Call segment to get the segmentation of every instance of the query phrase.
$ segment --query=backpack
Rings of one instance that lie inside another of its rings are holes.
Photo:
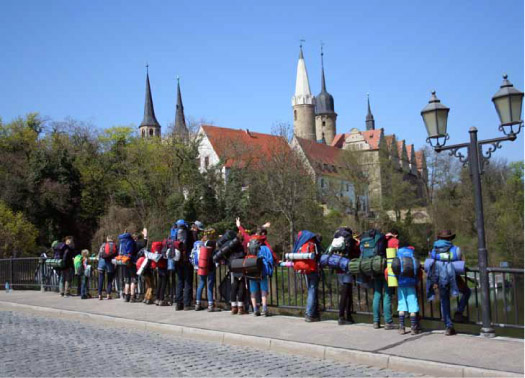
[[[200,248],[198,261],[197,268],[197,274],[203,276],[204,276],[208,275],[209,271],[210,259],[214,248],[206,246],[203,244]]]
[[[118,255],[117,249],[115,243],[111,242],[105,242],[101,247],[99,253],[99,257],[103,259],[112,259]]]
[[[196,241],[193,246],[192,250],[190,254],[190,262],[193,266],[194,270],[198,270],[199,266],[199,262],[200,248],[205,244],[201,241]]]
[[[75,275],[80,275],[82,272],[82,266],[83,268],[82,261],[82,255],[80,254],[76,256],[75,256],[73,261],[75,273]]]
[[[294,270],[300,273],[309,274],[317,271],[318,268],[316,259],[293,260],[293,266]],[[301,246],[298,253],[313,253],[316,255],[318,254],[316,238],[310,239]]]
[[[119,252],[118,254],[122,256],[127,256],[131,257],[135,249],[135,243],[130,233],[126,233],[119,235]]]
[[[397,256],[393,260],[391,266],[393,272],[398,278],[398,286],[401,287],[411,286],[415,286],[417,282],[417,277],[420,267],[420,261],[414,257],[414,250],[410,248],[402,247],[397,252]]]
[[[162,242],[152,242],[151,248],[151,252],[158,257],[156,260],[157,261],[153,260],[151,262],[151,268],[154,269],[158,268],[159,269],[166,269],[167,267],[167,261],[162,254]]]
[[[379,251],[379,242],[384,239],[384,235],[376,230],[371,230],[365,235],[361,238],[360,246],[361,254],[361,258],[370,258],[378,255]]]
[[[435,260],[446,261],[458,261],[459,257],[457,251],[457,247],[453,245],[450,241],[442,240],[438,240],[434,242],[433,249],[431,252],[431,258]]]
[[[248,250],[247,255],[250,256],[258,256],[261,248],[262,244],[257,238],[252,238],[248,243],[247,247]]]
[[[64,259],[64,254],[67,245],[63,242],[59,242],[53,249],[54,255],[54,259]]]

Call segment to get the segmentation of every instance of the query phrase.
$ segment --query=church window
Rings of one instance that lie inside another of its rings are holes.
[[[152,136],[153,136],[153,129],[149,129],[149,135]]]
[[[326,122],[324,121],[322,121],[322,125],[323,127],[326,126]]]
[[[297,110],[294,110],[294,120],[297,121]]]

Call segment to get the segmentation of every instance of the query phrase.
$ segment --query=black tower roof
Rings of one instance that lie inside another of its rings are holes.
[[[375,130],[375,123],[374,118],[372,114],[370,105],[369,96],[367,95],[368,108],[368,112],[367,114],[365,124],[366,122],[366,129],[369,130]]]
[[[175,118],[174,133],[181,135],[186,135],[188,132],[185,121],[184,110],[180,88],[180,82],[177,76],[177,96],[176,111]]]
[[[321,83],[321,90],[320,94],[316,98],[316,108],[315,110],[316,114],[331,114],[335,113],[334,106],[334,101],[333,96],[326,91],[325,75],[324,70],[324,60],[323,58],[324,54],[321,49],[322,72]]]
[[[148,66],[147,65],[146,90],[145,98],[144,113],[144,117],[139,127],[148,126],[161,127],[156,118],[155,115],[150,85],[149,76]]]

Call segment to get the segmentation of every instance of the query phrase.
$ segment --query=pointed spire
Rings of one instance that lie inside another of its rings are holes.
[[[147,70],[146,83],[145,103],[144,108],[144,117],[139,127],[147,126],[151,126],[160,128],[161,127],[156,118],[155,115],[152,97],[150,85],[149,74],[149,65],[146,65]]]
[[[321,87],[321,92],[326,92],[325,76],[324,69],[324,55],[323,48],[324,44],[322,42],[321,45],[321,61],[322,71],[322,75],[321,82],[322,80]]]
[[[177,96],[176,111],[175,118],[174,133],[183,136],[187,136],[188,132],[185,121],[184,110],[180,88],[180,79],[177,75]]]
[[[371,111],[370,103],[369,98],[369,94],[367,93],[368,112],[367,114],[365,124],[366,122],[366,129],[369,130],[375,130],[375,123],[374,118]]]
[[[328,93],[326,89],[326,85],[324,67],[324,53],[323,48],[324,44],[321,42],[321,65],[322,69],[321,76],[321,92],[317,95],[315,103],[316,105],[316,114],[330,114],[335,113],[334,101],[333,96]]]
[[[297,68],[296,85],[295,94],[292,100],[292,105],[314,105],[314,97],[311,93],[309,83],[308,76],[302,50],[302,42],[300,46],[300,51]],[[303,40],[300,41],[303,42]]]

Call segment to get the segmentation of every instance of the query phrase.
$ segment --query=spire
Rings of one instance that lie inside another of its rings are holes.
[[[369,98],[369,94],[367,94],[368,112],[367,114],[365,124],[366,122],[366,129],[369,130],[375,130],[375,123],[374,118],[371,111],[370,103]]]
[[[314,105],[314,97],[311,93],[309,83],[308,76],[302,50],[302,43],[300,46],[300,51],[297,68],[296,85],[295,94],[292,100],[292,105]]]
[[[321,76],[321,92],[317,95],[315,103],[316,107],[316,115],[323,114],[330,114],[335,113],[334,106],[334,100],[332,95],[327,92],[326,87],[324,68],[324,57],[323,44],[321,44],[321,65],[322,69]]]
[[[180,88],[180,80],[177,76],[177,96],[176,111],[175,118],[174,133],[182,136],[186,136],[188,132],[185,121],[184,110]]]
[[[144,117],[141,124],[140,124],[139,128],[145,126],[156,127],[160,128],[161,127],[156,118],[155,115],[152,97],[149,78],[149,65],[146,65],[147,70],[146,83],[145,103],[144,108]]]

